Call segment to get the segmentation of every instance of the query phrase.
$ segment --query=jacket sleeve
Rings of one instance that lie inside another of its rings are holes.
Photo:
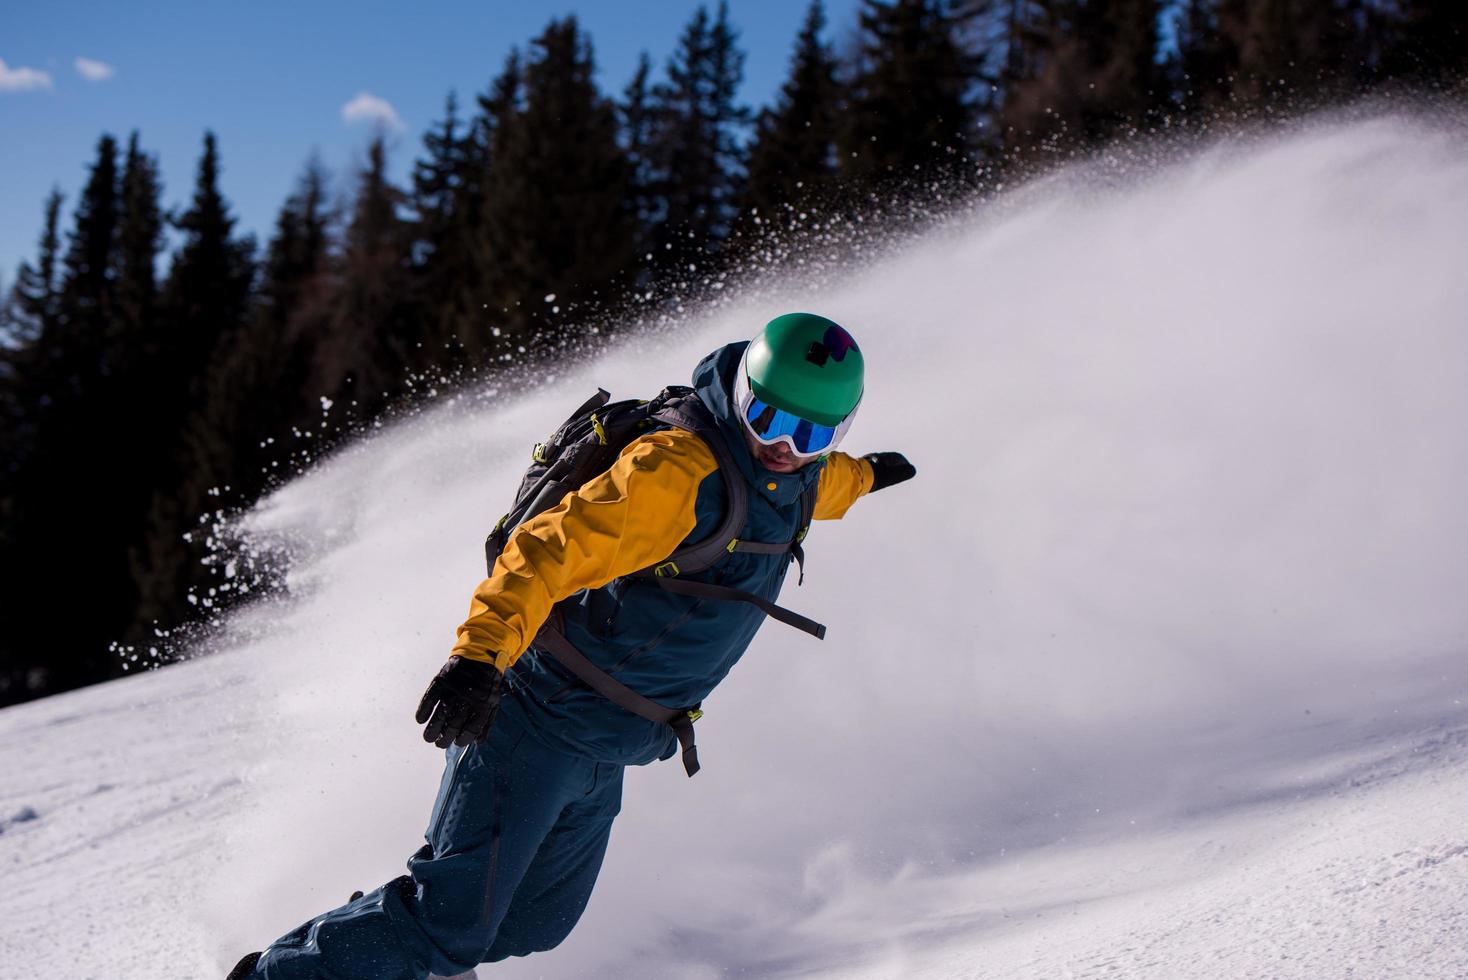
[[[650,566],[672,553],[696,527],[695,505],[701,481],[717,469],[717,462],[703,441],[688,431],[670,429],[642,436],[627,446],[608,472],[595,477],[556,506],[525,522],[513,532],[492,573],[475,589],[468,618],[459,628],[453,654],[496,663],[503,671],[524,654],[556,603],[583,589],[600,587],[616,578]]]
[[[844,516],[855,501],[870,491],[874,478],[874,472],[870,462],[839,452],[833,452],[826,458],[820,480],[814,518],[821,520],[839,519]]]

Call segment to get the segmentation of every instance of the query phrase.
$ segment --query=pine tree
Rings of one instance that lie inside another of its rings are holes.
[[[234,503],[247,503],[291,473],[298,451],[312,452],[321,438],[320,392],[313,392],[308,381],[314,345],[327,334],[335,290],[331,258],[331,225],[335,216],[328,204],[328,175],[315,157],[307,165],[293,193],[280,210],[262,267],[256,302],[238,340],[220,349],[212,365],[203,409],[191,418],[189,438],[197,455],[215,444],[227,447]],[[301,447],[292,434],[309,432],[313,444]]]
[[[427,157],[414,163],[412,201],[417,220],[417,234],[420,245],[427,253],[421,259],[426,260],[446,246],[447,229],[452,223],[457,188],[461,180],[466,152],[466,138],[460,131],[456,94],[450,92],[445,101],[444,121],[424,135],[423,142]]]
[[[60,295],[58,263],[60,257],[59,216],[64,197],[58,187],[48,196],[44,211],[43,232],[39,242],[39,252],[36,265],[22,262],[10,293],[11,303],[5,325],[13,346],[24,347],[33,345],[40,337],[57,329]]]
[[[155,270],[158,256],[163,246],[163,216],[160,204],[161,187],[157,162],[139,149],[138,135],[135,131],[130,137],[120,187],[120,221],[118,229],[114,276],[116,284],[118,324],[128,346],[138,350],[136,341],[150,334],[153,328],[158,292]]]
[[[313,157],[279,214],[262,268],[257,297],[243,328],[228,343],[218,346],[211,359],[201,407],[190,415],[184,431],[185,454],[195,465],[185,476],[180,492],[184,499],[228,511],[250,503],[323,449],[320,443],[334,433],[323,432],[320,396],[313,397],[308,381],[310,350],[327,329],[334,296],[330,252],[332,212],[327,205],[327,174]],[[225,575],[212,555],[199,554],[198,538],[212,533],[208,525],[192,529],[193,544],[186,550],[199,556],[187,575],[200,604],[218,609],[247,594],[261,569],[250,569],[248,554],[235,575]]]
[[[208,142],[192,210],[180,220],[192,233],[176,260],[169,284],[169,308],[196,309],[198,304],[187,302],[187,288],[218,275],[238,304],[218,312],[231,327],[217,335],[192,392],[177,454],[183,462],[171,494],[154,497],[149,538],[135,556],[135,569],[145,589],[141,616],[127,639],[138,643],[155,619],[168,627],[223,606],[249,586],[250,576],[226,577],[214,563],[207,547],[218,515],[251,502],[301,463],[318,454],[335,431],[322,431],[322,397],[319,348],[342,328],[341,290],[333,261],[332,226],[337,216],[329,205],[328,177],[317,158],[309,161],[294,191],[280,211],[263,263],[258,290],[251,289],[253,242],[232,237],[233,220],[217,188],[217,158]],[[386,172],[381,152],[372,155],[376,177]]]
[[[310,157],[294,190],[277,215],[275,232],[266,251],[254,319],[269,324],[270,332],[286,337],[301,313],[326,304],[322,296],[332,281],[332,230],[338,217],[330,204],[330,179],[319,157]]]
[[[421,335],[413,307],[412,225],[402,217],[407,195],[388,180],[385,142],[380,136],[369,145],[367,166],[358,174],[358,186],[353,211],[344,236],[340,284],[333,301],[333,315],[328,333],[316,350],[312,387],[349,406],[358,418],[370,418],[401,393],[410,357],[417,357]]]
[[[743,137],[752,113],[735,100],[742,77],[744,54],[736,48],[737,34],[728,20],[727,3],[721,2],[716,17],[711,19],[705,6],[700,6],[680,36],[679,47],[667,65],[667,81],[653,88],[653,127],[649,147],[656,198],[653,235],[654,269],[664,273],[674,273],[680,278],[695,274],[715,261],[734,217],[744,174]]]
[[[461,158],[461,166],[454,195],[452,239],[457,243],[450,258],[458,274],[443,273],[448,292],[439,308],[449,320],[450,343],[460,349],[471,364],[488,360],[495,346],[490,313],[498,295],[501,273],[489,241],[486,222],[486,207],[501,133],[523,108],[523,67],[519,48],[512,48],[500,73],[495,77],[488,92],[475,98],[478,111],[469,126]]]
[[[481,166],[489,167],[493,164],[495,136],[524,108],[524,93],[525,68],[520,50],[512,47],[501,71],[492,82],[489,91],[477,98],[479,112],[474,125],[474,138]]]
[[[106,358],[110,368],[107,382],[95,394],[103,409],[96,424],[101,448],[112,469],[129,474],[105,500],[105,526],[117,540],[109,552],[124,559],[115,572],[119,580],[130,577],[124,556],[142,544],[144,521],[152,495],[160,488],[154,477],[170,468],[172,447],[158,439],[139,439],[137,434],[166,432],[178,423],[160,389],[157,367],[165,352],[158,317],[159,289],[155,271],[163,243],[163,216],[157,162],[140,149],[136,131],[130,137],[120,184],[120,209],[113,263],[115,306]]]
[[[958,174],[970,157],[975,113],[969,97],[980,68],[979,61],[963,50],[959,40],[961,22],[938,0],[864,0],[860,16],[862,42],[852,84],[849,120],[842,142],[841,163],[844,175],[861,181],[904,180],[941,173]]]
[[[35,524],[46,519],[46,486],[35,478],[41,414],[49,407],[50,394],[41,375],[47,346],[58,342],[59,314],[60,211],[63,198],[58,188],[48,196],[36,263],[22,263],[7,300],[4,320],[5,342],[0,344],[0,594],[7,596],[7,608],[15,610],[0,637],[0,706],[46,693],[45,667],[51,649],[41,642],[40,623],[24,606],[34,587],[27,550],[36,548]]]
[[[59,189],[53,189],[46,202],[36,264],[22,263],[7,299],[3,324],[5,335],[0,351],[0,433],[0,493],[4,500],[0,539],[7,540],[14,538],[18,483],[35,454],[40,417],[53,399],[48,389],[48,351],[60,342],[59,221],[63,196]]]
[[[658,213],[655,166],[651,153],[653,114],[650,98],[649,80],[652,60],[643,51],[633,77],[624,90],[618,109],[622,147],[628,162],[629,181],[627,195],[635,229],[634,251],[641,265],[650,261],[654,242],[652,231]],[[638,276],[637,285],[645,285],[646,270]]]
[[[185,238],[174,257],[163,295],[171,355],[169,369],[177,380],[180,416],[184,414],[191,396],[197,396],[204,384],[204,371],[215,349],[233,339],[245,320],[254,272],[254,240],[233,237],[235,221],[219,188],[219,156],[213,132],[206,133],[190,208],[172,222]]]
[[[136,131],[130,137],[119,187],[118,223],[112,260],[114,304],[104,349],[105,375],[90,394],[89,401],[95,406],[91,426],[97,440],[91,466],[119,475],[109,493],[96,499],[91,509],[94,525],[91,537],[98,552],[97,571],[103,570],[115,596],[124,598],[109,641],[122,636],[132,613],[136,594],[128,555],[143,545],[149,507],[154,494],[167,488],[158,476],[171,470],[172,445],[155,434],[177,431],[180,420],[172,414],[157,372],[165,350],[158,320],[159,289],[155,270],[163,244],[163,216],[157,162],[140,149]]]
[[[229,485],[231,475],[229,446],[171,433],[198,433],[192,417],[204,410],[211,382],[211,369],[238,338],[248,315],[254,271],[254,239],[234,237],[235,221],[219,188],[219,157],[214,134],[206,133],[190,208],[172,222],[183,235],[183,243],[173,258],[160,303],[162,353],[153,369],[159,388],[159,413],[172,424],[158,433],[170,462],[156,474],[157,488],[150,506],[144,543],[132,554],[133,573],[139,592],[137,616],[124,638],[137,643],[149,637],[155,620],[166,627],[183,622],[195,611],[186,600],[189,587],[207,580],[199,565],[204,553],[200,519],[207,519],[211,492]]]
[[[836,147],[842,90],[836,78],[837,65],[830,47],[820,38],[826,21],[822,0],[812,0],[796,43],[790,73],[774,106],[761,112],[757,122],[755,140],[750,152],[745,208],[771,219],[783,205],[823,197],[836,173]]]
[[[472,133],[463,129],[453,92],[446,99],[444,120],[423,136],[425,157],[415,162],[410,200],[415,217],[412,251],[415,306],[422,323],[423,354],[412,366],[420,370],[436,364],[448,368],[451,362],[471,356],[472,336],[465,336],[461,326],[477,319],[471,304],[471,285],[476,277],[473,236],[478,226],[478,215],[467,215],[465,209],[481,210],[483,201],[477,190],[471,200],[467,190],[470,166],[476,163]]]
[[[41,682],[35,693],[65,689],[111,676],[113,666],[105,646],[125,620],[127,595],[112,573],[110,528],[94,526],[100,487],[130,476],[112,463],[106,388],[115,367],[112,344],[115,292],[112,266],[118,221],[117,146],[111,136],[103,136],[77,207],[62,264],[52,327],[37,335],[33,355],[27,358],[25,384],[28,394],[24,408],[34,435],[22,468],[15,475],[15,537],[12,569],[19,577],[5,592],[17,614],[7,627],[8,639],[35,646],[33,680]],[[88,573],[109,587],[97,591],[83,620],[68,615],[71,598],[53,584],[74,576],[77,556],[89,556]],[[68,641],[63,651],[43,640],[57,622],[69,623]]]
[[[496,271],[491,313],[515,345],[530,349],[563,348],[575,338],[565,325],[577,314],[583,317],[611,299],[619,284],[625,283],[633,260],[634,228],[627,201],[630,172],[626,155],[619,144],[615,107],[596,90],[592,49],[573,18],[552,21],[534,42],[534,51],[524,71],[524,110],[503,122],[497,136],[485,216],[487,240]]]
[[[54,344],[48,344],[51,362],[61,373],[48,379],[56,399],[81,400],[88,384],[110,368],[104,361],[115,299],[113,260],[118,220],[118,180],[115,139],[105,135],[99,140],[96,160],[78,205],[65,257],[59,304],[59,318],[63,327]]]
[[[313,156],[306,165],[294,191],[278,213],[274,232],[263,264],[255,320],[268,323],[272,332],[284,336],[300,312],[321,302],[315,299],[329,279],[333,224],[337,217],[329,204],[329,177],[319,158]]]
[[[17,612],[7,625],[4,660],[21,672],[6,671],[7,700],[102,680],[118,671],[107,646],[127,625],[135,597],[128,578],[127,547],[138,527],[139,485],[149,480],[144,433],[131,424],[135,408],[131,383],[141,361],[134,356],[130,300],[146,306],[150,297],[125,278],[132,266],[124,260],[123,244],[133,245],[133,203],[120,195],[116,142],[104,135],[74,216],[75,223],[58,269],[58,193],[50,197],[38,266],[24,269],[15,308],[26,323],[7,406],[17,425],[7,434],[4,556],[8,579],[3,590]],[[91,590],[86,617],[74,617],[71,594],[54,584],[75,577],[78,561],[83,561]],[[67,622],[67,643],[59,649],[51,637],[57,623]],[[138,154],[135,142],[130,159],[135,186]]]
[[[725,235],[737,211],[737,203],[746,174],[746,140],[753,118],[752,109],[737,102],[739,89],[743,81],[745,54],[737,46],[738,32],[729,21],[727,0],[720,0],[717,16],[708,35],[708,69],[706,78],[710,116],[713,127],[716,170],[722,180],[714,186],[715,215],[719,222],[714,229],[716,235]]]

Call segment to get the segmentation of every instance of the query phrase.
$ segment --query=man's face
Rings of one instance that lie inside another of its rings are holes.
[[[762,444],[749,432],[745,431],[746,442],[752,455],[758,463],[766,469],[776,473],[793,473],[820,457],[802,458],[794,455],[786,444],[782,443],[771,446]]]

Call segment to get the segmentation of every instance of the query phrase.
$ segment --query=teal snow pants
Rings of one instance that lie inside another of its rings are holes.
[[[427,844],[408,860],[409,874],[306,923],[270,946],[252,974],[264,980],[424,980],[430,973],[450,977],[480,964],[554,948],[569,934],[587,904],[605,852],[613,820],[620,809],[623,767],[560,752],[538,741],[513,698],[507,698],[488,738],[482,743],[448,749],[446,768],[426,835]]]

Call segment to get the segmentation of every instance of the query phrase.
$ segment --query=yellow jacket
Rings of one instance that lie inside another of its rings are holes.
[[[512,533],[491,574],[475,590],[467,620],[460,626],[453,654],[495,663],[503,671],[523,655],[556,603],[584,589],[596,589],[623,576],[653,566],[675,551],[695,529],[701,486],[718,469],[714,455],[698,436],[682,429],[667,429],[639,437],[625,448],[614,465],[549,510],[525,522]],[[821,466],[815,519],[841,518],[855,501],[871,489],[874,472],[867,461],[835,451],[814,465]]]

